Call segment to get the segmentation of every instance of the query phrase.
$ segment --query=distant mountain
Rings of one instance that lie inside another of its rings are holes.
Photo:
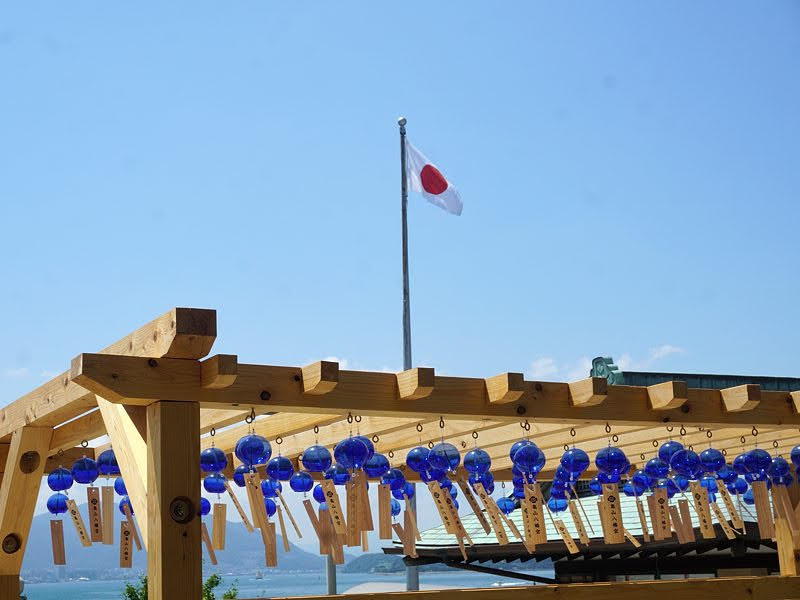
[[[23,565],[23,575],[31,579],[62,577],[74,577],[85,576],[91,578],[131,577],[146,570],[147,564],[146,553],[134,551],[133,569],[119,569],[119,521],[122,515],[115,515],[115,545],[93,544],[90,548],[81,545],[74,527],[68,515],[62,515],[64,523],[65,550],[67,562],[66,568],[61,571],[53,565],[49,522],[53,516],[46,514],[34,517]],[[242,523],[228,521],[226,531],[226,550],[217,552],[218,566],[211,565],[204,545],[202,550],[204,563],[204,570],[208,573],[216,572],[242,574],[266,570],[263,544],[259,532],[249,533]],[[275,570],[286,571],[324,571],[325,557],[307,552],[290,543],[290,552],[284,552],[282,539],[279,534],[277,542],[278,566]],[[85,504],[80,507],[85,522],[89,523]],[[207,516],[206,525],[211,530],[211,519]],[[353,556],[345,555],[347,561]]]

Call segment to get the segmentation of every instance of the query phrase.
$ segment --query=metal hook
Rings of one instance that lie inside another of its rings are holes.
[[[360,423],[362,420],[362,419],[361,415],[356,415],[354,418],[354,419],[356,423]]]
[[[416,426],[416,430],[421,433],[423,431],[423,427],[421,423],[418,423]]]
[[[210,431],[210,436],[213,437],[215,436],[216,431],[214,427],[212,427]]]
[[[440,416],[439,427],[442,429],[444,429],[445,425],[443,418],[443,417]]]
[[[667,432],[671,433],[674,429],[674,426],[673,426],[669,425],[671,426],[666,426],[666,428]]]
[[[686,435],[687,432],[684,426],[681,426],[681,428],[679,431],[680,435],[682,436]]]
[[[276,446],[277,445],[281,445],[283,441],[283,439],[281,436],[277,436],[275,439]]]
[[[434,445],[433,441],[429,441],[428,444],[428,448],[431,449],[435,446]]]
[[[572,427],[569,432],[571,437],[575,437],[576,435],[576,431],[574,427]]]
[[[706,433],[707,438],[709,438],[709,439],[713,437],[713,434],[711,430],[708,430]]]
[[[653,447],[658,447],[659,444],[657,439],[656,441],[655,438],[652,442]]]
[[[80,444],[82,448],[87,448],[89,444],[87,440],[85,439],[83,440],[82,440]]]
[[[319,432],[319,426],[317,425],[316,424],[313,428],[313,432],[316,434],[320,433]]]
[[[352,424],[353,420],[353,418],[352,413],[348,413],[347,419],[346,419],[349,424]]]
[[[388,457],[391,458],[393,458],[394,457],[394,453],[391,449],[388,453]]]
[[[619,436],[616,434],[614,434],[611,439],[612,439],[613,442],[616,443],[619,441]]]
[[[611,431],[611,427],[609,423],[607,422],[605,426],[605,431],[606,433],[610,433]]]
[[[564,444],[563,447],[565,451],[568,451],[569,450],[569,446],[568,444]]]
[[[479,436],[477,430],[473,430],[472,434],[473,439],[477,440]]]
[[[378,443],[379,439],[379,436],[376,434],[374,434],[371,439],[372,439],[373,443]]]
[[[752,436],[754,436],[754,437],[758,435],[758,429],[754,426],[753,425],[751,432]]]

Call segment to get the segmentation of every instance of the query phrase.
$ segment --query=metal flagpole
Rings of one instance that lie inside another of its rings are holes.
[[[409,277],[408,244],[407,209],[407,201],[408,195],[406,171],[406,133],[405,126],[407,122],[404,117],[399,117],[398,122],[400,135],[401,155],[401,203],[402,225],[402,257],[403,279],[403,369],[407,370],[412,368],[411,339]],[[406,566],[406,590],[415,591],[419,590],[419,579],[418,566]],[[416,494],[406,500],[412,510],[416,512]]]

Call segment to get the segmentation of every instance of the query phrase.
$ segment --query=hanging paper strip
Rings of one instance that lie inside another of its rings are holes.
[[[87,502],[89,518],[89,532],[91,542],[103,542],[103,523],[100,499],[100,490],[96,487],[92,486],[87,488]]]
[[[772,539],[775,535],[774,521],[765,481],[752,481],[751,486],[755,503],[756,514],[760,535],[762,539]]]
[[[491,527],[483,512],[473,494],[468,483],[460,473],[456,477],[457,484],[461,490],[463,496],[467,501],[474,514],[487,534],[491,532]]]
[[[582,519],[577,506],[575,502],[571,501],[568,503],[569,510],[576,528],[579,538],[582,544],[587,545],[589,544],[589,537],[587,533]]]
[[[201,534],[202,540],[206,548],[210,560],[212,565],[218,565],[217,560],[205,522],[201,522]]]
[[[74,500],[70,499],[66,502],[69,513],[81,543],[85,547],[91,546],[91,541],[85,527],[82,517]]]
[[[111,486],[102,486],[102,507],[103,529],[103,544],[110,545],[114,545],[114,512],[116,508],[114,498],[114,488]]]
[[[391,496],[391,492],[389,484],[379,484],[378,489],[378,504],[379,526],[379,538],[383,540],[392,539],[392,535]]]
[[[212,547],[216,550],[225,550],[226,532],[226,513],[227,505],[219,503],[215,503],[213,507],[212,528]]]
[[[66,565],[65,549],[63,527],[63,521],[59,519],[50,520],[51,536],[51,541],[54,565]]]
[[[133,550],[132,545],[132,537],[130,527],[128,521],[122,520],[120,524],[120,568],[131,568],[132,564],[132,554]]]

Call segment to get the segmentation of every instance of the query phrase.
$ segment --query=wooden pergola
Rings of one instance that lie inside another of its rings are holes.
[[[668,438],[667,427],[685,428],[684,444],[701,443],[712,430],[715,447],[737,453],[744,437],[757,428],[759,443],[767,448],[775,442],[784,452],[800,441],[800,391],[774,392],[749,384],[727,389],[693,389],[678,380],[645,387],[609,385],[607,379],[595,377],[571,383],[527,381],[521,373],[504,373],[486,378],[437,376],[433,368],[416,368],[399,373],[340,370],[336,362],[323,361],[304,366],[241,365],[234,355],[210,355],[217,333],[215,310],[175,308],[97,353],[78,354],[67,371],[0,410],[0,451],[7,453],[0,495],[0,600],[19,598],[19,574],[42,476],[57,465],[100,450],[81,447],[81,443],[108,434],[120,466],[148,554],[149,596],[152,600],[199,600],[201,596],[201,525],[198,515],[201,485],[198,459],[201,449],[211,444],[210,431],[217,430],[212,442],[228,453],[249,428],[271,440],[282,437],[281,454],[296,457],[311,444],[333,445],[349,434],[353,415],[359,417],[359,432],[374,438],[377,451],[387,453],[396,466],[401,466],[409,448],[443,438],[463,447],[477,434],[479,445],[491,454],[497,479],[510,478],[509,445],[521,437],[521,423],[547,456],[549,468],[556,464],[565,444],[574,442],[590,453],[608,444],[609,435],[619,436],[616,444],[632,458],[653,453],[654,442]],[[563,585],[457,592],[471,597],[507,599],[537,595],[583,598],[633,598],[648,594],[666,598],[677,593],[687,598],[727,598],[739,593],[752,598],[800,598],[800,536],[794,535],[785,518],[776,518],[776,537],[781,568],[781,577]],[[401,597],[455,597],[453,591],[392,594]],[[791,493],[795,514],[800,517],[797,483]],[[257,416],[251,427],[242,421],[251,412]]]

